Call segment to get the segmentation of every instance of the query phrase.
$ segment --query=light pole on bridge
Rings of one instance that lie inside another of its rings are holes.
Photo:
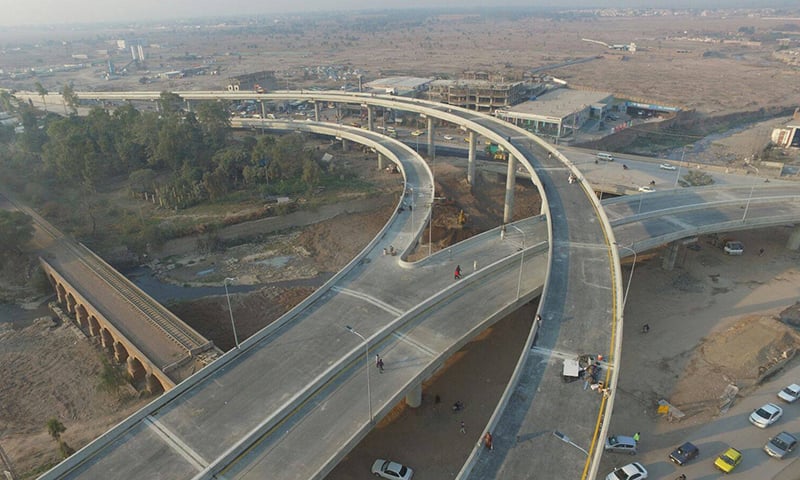
[[[234,278],[224,278],[224,285],[228,307],[231,321],[234,338],[236,348],[239,349],[239,343],[233,316],[228,288],[228,282],[231,281],[231,282],[237,280]]]
[[[369,420],[370,424],[373,423],[373,417],[371,403],[371,395],[369,374],[370,370],[368,344],[367,339],[353,328],[352,326],[346,324],[345,328],[351,333],[357,336],[363,341],[365,350],[365,368],[367,380],[367,386],[368,408]]]

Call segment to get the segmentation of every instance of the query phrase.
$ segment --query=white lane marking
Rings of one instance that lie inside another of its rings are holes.
[[[154,432],[160,437],[189,463],[200,472],[208,466],[208,462],[190,447],[171,432],[160,422],[152,416],[147,416],[144,420],[145,424],[151,427]]]

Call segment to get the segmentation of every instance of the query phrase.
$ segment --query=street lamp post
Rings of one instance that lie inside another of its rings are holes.
[[[742,219],[743,223],[746,219],[746,215],[747,215],[754,190],[755,185],[755,181],[754,181],[751,186],[751,187],[747,201],[745,207]]]
[[[369,374],[370,370],[369,365],[369,352],[368,350],[369,346],[367,341],[365,337],[358,332],[350,325],[346,325],[345,328],[350,332],[357,336],[363,341],[365,350],[365,368],[367,380],[368,409],[369,418],[369,422],[372,423],[373,419],[371,404],[371,395]]]
[[[685,152],[688,145],[684,145],[683,149],[682,150],[681,160],[680,160],[676,174],[676,179],[673,187],[677,189],[679,181],[681,168],[683,161],[684,163]],[[693,147],[694,149],[694,145],[690,145]]]
[[[228,288],[228,281],[235,281],[235,278],[224,278],[224,285],[228,307],[231,321],[234,338],[236,348],[239,349],[239,343],[233,316]]]
[[[622,308],[624,312],[626,304],[634,273],[635,266],[637,259],[637,255],[636,251],[631,248],[631,247],[620,245],[614,242],[617,247],[628,250],[633,254],[634,258],[630,274],[624,295]]]
[[[521,288],[521,283],[523,267],[524,262],[525,242],[525,235],[524,231],[519,228],[515,225],[509,225],[513,228],[522,234],[522,247],[520,265],[517,290],[516,299],[519,300]]]

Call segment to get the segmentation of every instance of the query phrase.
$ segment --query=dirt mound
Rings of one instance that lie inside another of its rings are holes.
[[[764,374],[783,363],[800,345],[800,335],[791,328],[771,317],[754,315],[746,317],[725,330],[713,334],[691,352],[688,365],[676,387],[676,392],[669,401],[689,416],[700,414],[702,416],[716,414],[719,399],[728,384],[736,384],[740,390],[740,395],[745,395],[763,379]]]

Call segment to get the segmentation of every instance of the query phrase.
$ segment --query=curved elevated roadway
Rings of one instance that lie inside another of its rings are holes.
[[[613,383],[620,313],[619,265],[613,235],[588,184],[568,185],[565,179],[570,165],[543,142],[524,131],[477,113],[416,100],[322,92],[307,93],[287,92],[271,97],[366,103],[419,112],[456,123],[504,145],[531,173],[535,169],[534,182],[547,191],[548,218],[518,223],[503,241],[496,230],[443,252],[412,268],[376,253],[386,244],[410,246],[420,233],[428,211],[415,221],[409,211],[394,218],[366,250],[326,286],[274,325],[144,409],[49,473],[43,478],[91,478],[102,471],[104,478],[127,478],[149,472],[167,478],[261,478],[320,478],[371,428],[371,417],[382,414],[405,394],[417,390],[419,382],[479,329],[536,294],[538,286],[546,285],[541,308],[544,321],[535,350],[524,352],[512,386],[489,425],[496,437],[493,455],[473,455],[461,476],[479,478],[528,478],[530,472],[562,478],[593,477],[600,453],[595,440],[602,437],[601,418],[611,412],[604,399],[567,390],[560,383],[560,356],[597,352],[606,355],[607,377]],[[387,373],[379,377],[381,383],[394,385],[363,398],[363,344],[343,328],[350,323],[387,357]],[[404,148],[370,132],[356,131],[379,151],[394,158],[405,158]],[[475,257],[489,265],[461,282],[449,285],[454,260],[468,266]],[[418,163],[412,168],[401,159],[406,180],[426,195],[419,202],[430,202],[432,191],[422,180]],[[569,426],[574,444],[587,445],[590,456],[549,435],[563,424]],[[532,252],[552,249],[552,268],[548,269],[547,259]],[[473,323],[464,324],[459,312],[470,311]],[[337,137],[350,129],[335,127]],[[231,98],[214,92],[207,98]]]

